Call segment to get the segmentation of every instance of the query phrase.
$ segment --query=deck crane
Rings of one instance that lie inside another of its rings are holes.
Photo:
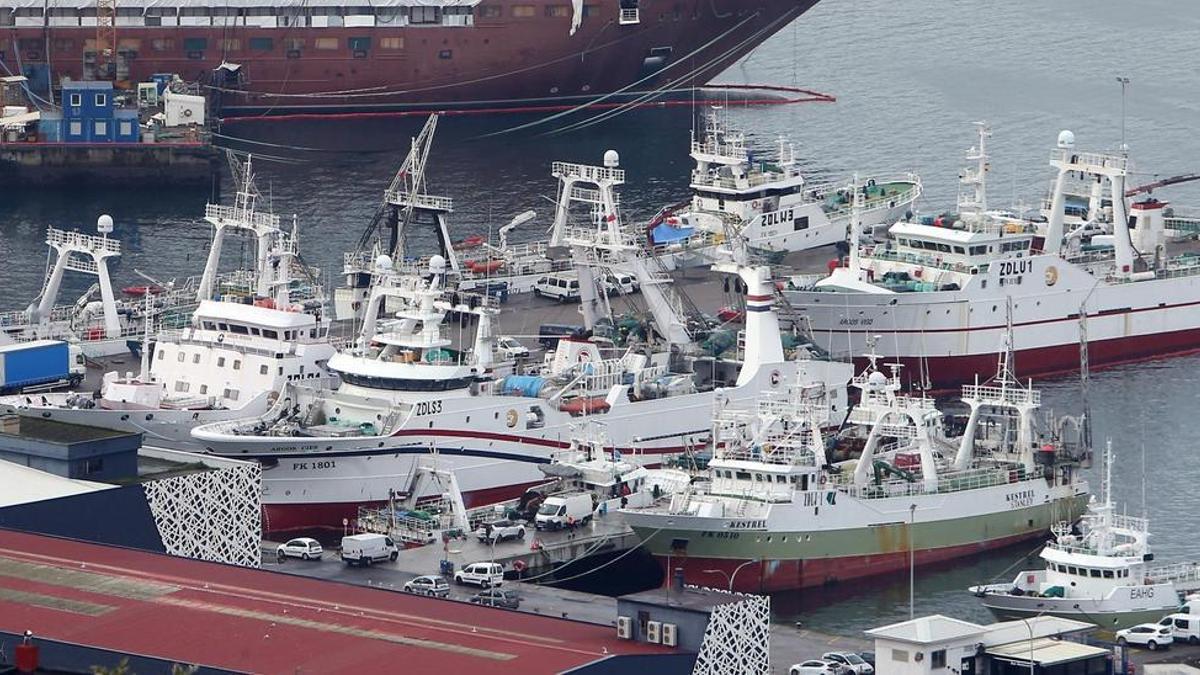
[[[95,68],[96,78],[102,80],[115,80],[117,76],[117,0],[96,0],[96,45]]]

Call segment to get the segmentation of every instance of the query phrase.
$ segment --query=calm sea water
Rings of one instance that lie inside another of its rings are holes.
[[[1131,78],[1125,118],[1126,137],[1139,171],[1136,182],[1200,169],[1200,3],[1174,0],[1008,0],[826,0],[725,74],[723,81],[797,85],[835,94],[838,103],[731,109],[730,116],[765,152],[782,133],[793,139],[813,178],[859,172],[919,171],[926,185],[925,211],[952,206],[963,150],[975,142],[972,121],[992,123],[990,191],[992,204],[1035,204],[1049,185],[1048,153],[1060,129],[1072,129],[1081,148],[1112,150],[1121,142],[1122,99],[1117,75]],[[499,133],[539,118],[526,116],[448,117],[441,120],[430,167],[431,192],[455,197],[454,237],[490,231],[524,209],[535,209],[540,218],[515,234],[514,239],[543,237],[556,187],[548,168],[553,160],[598,163],[605,149],[620,151],[628,182],[621,194],[626,210],[642,217],[687,195],[687,144],[693,111],[675,108],[632,112],[577,133],[550,135],[553,123],[517,133]],[[352,248],[423,120],[399,119],[238,123],[224,129],[257,154],[261,188],[280,215],[298,214],[303,249],[310,263],[330,271],[338,269],[342,252]],[[1184,358],[1105,371],[1093,375],[1092,395],[1098,439],[1112,438],[1118,457],[1116,496],[1135,513],[1145,507],[1153,517],[1156,550],[1163,561],[1200,556],[1200,541],[1189,532],[1197,507],[1195,461],[1200,432],[1188,424],[1196,396],[1197,358]],[[114,216],[125,253],[114,269],[118,285],[140,283],[134,269],[164,280],[200,273],[209,230],[199,218],[209,194],[204,190],[70,190],[18,194],[0,187],[0,311],[23,308],[38,292],[47,259],[42,240],[46,225],[90,230],[101,212]],[[846,633],[907,616],[907,577],[775,599],[778,617]],[[986,619],[963,587],[995,576],[1020,561],[1024,548],[917,574],[917,610]],[[1076,411],[1079,383],[1068,377],[1042,385],[1049,405],[1064,413]],[[1200,205],[1200,185],[1189,185],[1160,194],[1180,206]],[[75,283],[64,292],[79,293],[87,284]]]

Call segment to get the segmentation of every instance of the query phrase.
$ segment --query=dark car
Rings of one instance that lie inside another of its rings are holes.
[[[509,589],[492,588],[481,592],[471,598],[470,602],[484,606],[497,607],[512,609],[518,609],[521,601],[519,596],[516,591]]]
[[[567,337],[583,331],[582,326],[559,324],[542,324],[539,328],[538,341],[541,346],[546,349],[552,349],[556,347],[559,339],[563,337]]]

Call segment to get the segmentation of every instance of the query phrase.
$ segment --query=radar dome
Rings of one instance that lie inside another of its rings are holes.
[[[433,255],[429,261],[430,272],[434,274],[441,274],[445,272],[446,268],[446,261],[444,257],[440,255]]]
[[[113,232],[114,226],[113,218],[107,214],[101,214],[97,220],[97,231],[103,234],[108,234]]]
[[[868,385],[873,389],[878,390],[884,388],[887,382],[886,376],[881,371],[874,371],[869,374],[868,379]]]
[[[603,162],[605,167],[610,168],[615,168],[619,166],[620,157],[618,151],[609,149],[604,153]]]
[[[1057,143],[1058,147],[1066,149],[1075,147],[1075,135],[1069,130],[1062,130],[1058,136]]]
[[[380,254],[375,261],[375,266],[378,271],[387,271],[391,269],[393,264],[391,258],[385,254]]]

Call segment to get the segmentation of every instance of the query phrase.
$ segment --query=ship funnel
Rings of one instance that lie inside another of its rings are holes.
[[[1073,132],[1069,130],[1063,130],[1058,134],[1057,145],[1058,147],[1064,149],[1070,149],[1074,147],[1075,143],[1075,136]]]
[[[619,154],[616,150],[609,149],[605,152],[603,158],[603,163],[606,168],[618,168],[620,159]]]
[[[101,214],[97,220],[97,229],[99,233],[107,235],[113,232],[114,226],[113,218],[107,214]]]

